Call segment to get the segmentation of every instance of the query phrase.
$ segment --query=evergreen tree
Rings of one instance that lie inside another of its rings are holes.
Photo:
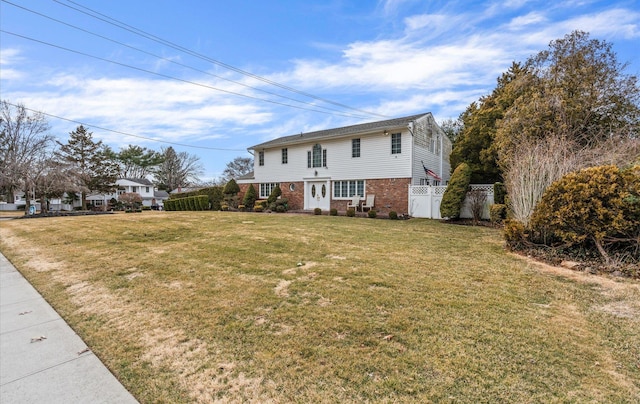
[[[81,124],[70,135],[69,141],[65,144],[58,142],[60,148],[55,155],[65,164],[66,172],[72,180],[76,189],[81,193],[82,203],[82,209],[87,210],[86,200],[87,194],[92,192],[105,193],[113,192],[118,174],[118,165],[111,159],[108,148],[104,147],[101,141],[95,142],[92,137],[93,133],[89,131]]]
[[[147,178],[147,176],[151,175],[163,161],[164,157],[158,152],[142,147],[135,145],[129,145],[128,147],[123,149],[118,153],[114,153],[114,157],[120,167],[119,178]]]
[[[463,162],[468,164],[472,172],[471,183],[492,183],[501,181],[502,173],[497,160],[497,150],[494,143],[497,129],[497,123],[502,119],[517,97],[519,92],[509,84],[525,73],[519,63],[513,63],[509,70],[498,78],[497,86],[490,95],[482,98],[477,102],[472,103],[460,117],[462,127],[454,143],[450,159],[452,169],[456,167]]]

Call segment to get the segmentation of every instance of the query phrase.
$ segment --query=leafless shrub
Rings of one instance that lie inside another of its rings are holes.
[[[505,171],[505,184],[509,197],[508,203],[514,218],[526,226],[538,202],[549,185],[568,173],[578,168],[580,155],[572,152],[575,148],[575,144],[565,138],[554,138],[550,137],[545,139],[533,139],[523,140],[513,154]]]
[[[469,202],[469,206],[472,214],[473,224],[476,225],[481,219],[484,208],[487,198],[486,192],[480,189],[473,189],[473,188],[467,192],[466,197],[467,201]]]

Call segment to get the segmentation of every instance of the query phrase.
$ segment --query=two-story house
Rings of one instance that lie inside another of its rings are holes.
[[[375,195],[375,209],[380,212],[395,211],[399,213],[408,213],[408,185],[445,184],[450,176],[449,156],[452,144],[429,112],[406,117],[282,137],[247,148],[254,156],[254,172],[237,180],[243,194],[252,183],[261,199],[266,199],[278,183],[282,191],[282,197],[289,199],[289,208],[295,210],[330,209],[345,210],[356,194],[364,200],[368,194]]]
[[[152,182],[145,178],[121,178],[116,180],[117,189],[116,193],[110,194],[95,194],[87,197],[87,201],[94,207],[107,206],[109,202],[112,198],[118,199],[118,196],[124,193],[137,193],[142,197],[142,206],[153,207],[159,207],[163,206],[165,200],[169,198],[169,194],[165,191],[160,191],[155,188]]]

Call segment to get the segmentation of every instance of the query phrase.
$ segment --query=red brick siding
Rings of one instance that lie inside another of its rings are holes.
[[[374,208],[377,212],[385,214],[392,210],[400,214],[408,213],[408,189],[411,179],[409,178],[399,178],[397,179],[370,179],[366,180],[366,194],[375,194],[375,204]],[[304,182],[284,182],[280,183],[282,194],[282,198],[288,198],[289,210],[300,210],[304,209]],[[334,200],[331,192],[331,198],[330,207],[336,209],[341,212],[345,212],[347,204],[351,201],[345,200]],[[239,184],[240,187],[239,200],[243,199],[249,184]],[[254,187],[259,194],[259,183],[255,183]],[[290,184],[294,184],[294,191],[290,191]],[[332,191],[333,184],[328,192]]]
[[[411,179],[409,178],[401,178],[397,179],[370,179],[366,180],[366,194],[375,194],[374,206],[374,210],[380,213],[386,213],[393,211],[399,214],[408,213],[408,189]],[[337,200],[331,199],[331,208],[334,208],[341,212],[346,211],[349,200]]]
[[[288,199],[288,205],[290,210],[302,210],[304,207],[304,182],[281,182],[280,186],[282,193],[281,197]],[[239,184],[240,188],[239,196],[241,201],[242,201],[246,192],[249,187],[249,184]],[[260,199],[259,195],[260,185],[258,182],[253,185],[256,191],[257,199]],[[290,190],[290,184],[294,184],[294,191]]]

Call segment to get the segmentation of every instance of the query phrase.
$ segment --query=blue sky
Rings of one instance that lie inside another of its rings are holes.
[[[588,31],[592,38],[610,41],[620,61],[630,63],[625,73],[640,75],[640,1],[562,1],[429,1],[407,0],[368,1],[328,0],[324,1],[174,0],[0,0],[0,85],[0,98],[29,108],[86,124],[97,138],[117,150],[131,143],[156,150],[166,145],[198,156],[204,167],[203,181],[218,177],[227,163],[237,156],[249,156],[245,148],[276,137],[432,111],[437,121],[457,117],[471,102],[492,91],[498,77],[514,61],[520,61],[548,47],[549,42],[576,30]],[[64,142],[77,123],[49,117],[52,133]]]

